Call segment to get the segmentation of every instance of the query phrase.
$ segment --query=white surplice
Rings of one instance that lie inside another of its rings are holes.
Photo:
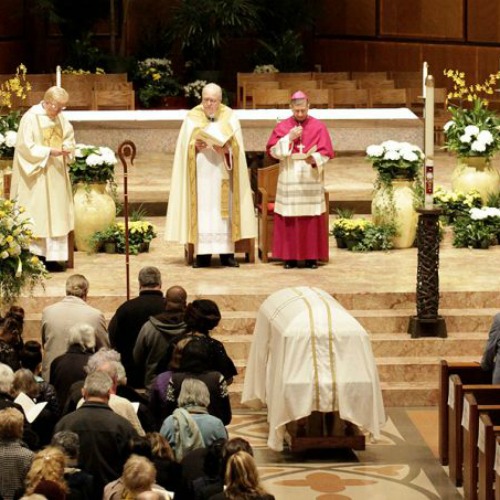
[[[234,253],[234,244],[232,240],[230,215],[223,219],[221,212],[221,193],[222,179],[228,175],[222,156],[212,149],[208,148],[198,152],[196,159],[197,165],[196,172],[198,191],[198,241],[195,245],[195,255],[212,254],[221,254]]]
[[[309,415],[314,411],[329,412],[338,410],[341,418],[355,424],[372,433],[375,438],[380,437],[380,429],[386,420],[378,374],[368,335],[362,326],[342,306],[323,290],[311,287],[294,287],[280,290],[267,298],[259,309],[249,358],[247,366],[241,403],[255,408],[267,404],[269,428],[268,446],[275,451],[282,451],[286,424]]]

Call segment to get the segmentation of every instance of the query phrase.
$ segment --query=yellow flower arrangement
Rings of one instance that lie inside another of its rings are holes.
[[[446,136],[445,147],[450,151],[456,152],[459,157],[468,157],[475,156],[484,157],[488,159],[500,149],[500,132],[499,127],[500,123],[494,112],[487,108],[488,100],[485,96],[492,95],[494,91],[493,87],[500,78],[500,72],[490,74],[482,84],[467,84],[464,73],[456,70],[444,70],[444,74],[453,81],[453,89],[448,94],[448,100],[458,99],[458,105],[452,103],[448,108],[453,118],[445,124],[444,131]]]
[[[32,238],[31,221],[25,215],[25,210],[15,202],[10,200],[0,199],[0,302],[4,305],[13,302],[26,287],[31,292],[38,283],[43,285],[43,281],[47,276],[47,272],[42,262],[30,252],[29,247]]]

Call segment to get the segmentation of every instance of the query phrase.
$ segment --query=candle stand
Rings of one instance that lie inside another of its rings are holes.
[[[410,318],[408,332],[412,338],[427,337],[447,337],[447,331],[445,319],[438,314],[439,302],[439,216],[442,212],[441,208],[434,207],[432,208],[421,208],[417,209],[419,216],[417,232],[418,257],[417,270],[416,305],[417,315]]]

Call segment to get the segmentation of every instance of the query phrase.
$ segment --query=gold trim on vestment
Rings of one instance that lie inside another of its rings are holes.
[[[232,240],[237,242],[241,237],[240,189],[239,168],[239,161],[240,147],[237,140],[233,135],[230,140],[232,155],[233,169],[227,173],[229,174],[226,183],[223,180],[221,188],[221,213],[223,218],[227,218],[231,215],[232,235]],[[198,105],[189,112],[188,116],[196,125],[189,139],[188,154],[187,160],[188,164],[189,198],[188,209],[190,210],[189,217],[189,223],[188,242],[195,244],[198,238],[197,184],[196,175],[196,159],[195,138],[201,128],[205,127],[209,124],[209,120],[204,111],[202,105]],[[234,132],[229,121],[231,109],[221,104],[215,118],[219,123],[220,128],[225,134],[229,135]],[[232,199],[231,214],[229,212],[229,195],[232,191]],[[222,209],[223,201],[225,204],[226,210]]]
[[[61,149],[63,145],[63,131],[60,121],[47,124],[47,120],[42,121],[46,123],[42,123],[41,117],[42,115],[37,116],[39,123],[40,130],[42,131],[42,141],[43,145],[54,148]]]

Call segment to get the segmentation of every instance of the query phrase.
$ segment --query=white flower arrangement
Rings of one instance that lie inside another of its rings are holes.
[[[114,180],[114,167],[117,163],[117,159],[114,151],[107,147],[103,147],[81,144],[77,144],[75,150],[75,156],[74,160],[69,166],[70,176],[73,184],[80,182],[88,183],[97,182],[105,182]]]
[[[366,149],[367,159],[372,162],[373,168],[378,171],[380,179],[384,182],[400,177],[400,178],[415,179],[423,165],[424,158],[424,154],[418,146],[405,142],[401,142],[389,140],[377,145],[371,145]]]
[[[195,99],[201,102],[202,92],[203,88],[209,83],[205,80],[195,80],[197,81],[191,82],[184,86],[184,93],[185,97]]]
[[[484,220],[490,218],[500,218],[500,209],[495,207],[484,206],[480,208],[470,208],[470,218],[473,220]]]
[[[261,73],[277,73],[280,71],[272,64],[268,64],[264,65],[256,65],[253,71],[255,73],[263,74]]]

